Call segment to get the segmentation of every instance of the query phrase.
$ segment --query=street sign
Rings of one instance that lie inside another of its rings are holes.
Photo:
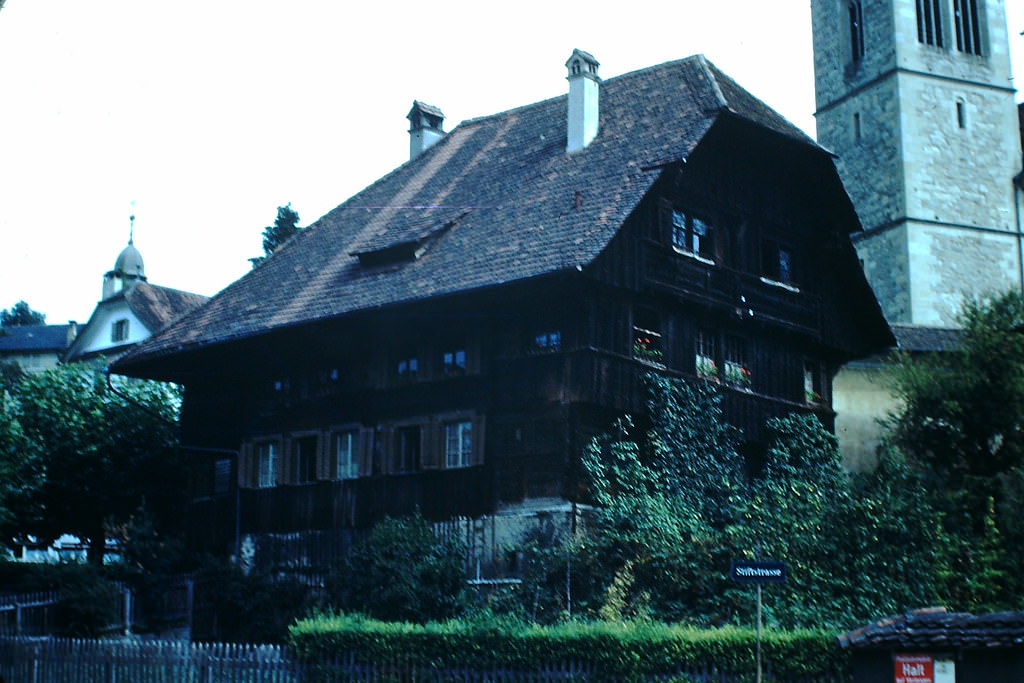
[[[787,579],[788,574],[786,564],[778,561],[735,561],[731,562],[730,577],[733,581],[749,583],[784,583]]]

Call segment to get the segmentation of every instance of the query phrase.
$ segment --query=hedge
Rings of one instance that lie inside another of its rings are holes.
[[[570,622],[548,626],[501,620],[458,620],[420,625],[377,621],[361,615],[316,615],[291,626],[291,642],[299,657],[326,670],[338,657],[365,664],[387,662],[431,669],[502,669],[528,671],[547,665],[557,666],[570,662],[585,662],[593,677],[631,680],[652,676],[670,676],[682,671],[708,666],[752,681],[755,670],[756,633],[753,629],[731,627],[704,629],[654,622]],[[761,643],[765,665],[777,682],[809,679],[848,680],[849,662],[847,653],[838,647],[835,632],[816,630],[784,631],[764,631]]]

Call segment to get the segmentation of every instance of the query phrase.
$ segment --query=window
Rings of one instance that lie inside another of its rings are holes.
[[[942,15],[941,0],[916,0],[918,42],[939,47],[944,47],[942,25]]]
[[[467,420],[445,424],[445,467],[450,468],[468,467],[471,463],[472,445],[472,422]]]
[[[254,445],[255,485],[262,488],[275,486],[277,482],[278,460],[277,444],[274,442],[264,442]]]
[[[318,436],[313,435],[293,439],[291,443],[291,458],[289,472],[289,483],[300,484],[316,481],[317,475]]]
[[[330,465],[330,475],[335,479],[347,479],[359,477],[360,434],[358,430],[347,430],[334,433],[332,440],[332,456]]]
[[[956,102],[955,109],[956,107],[956,117],[958,128],[962,129],[966,129],[966,105],[962,100]]]
[[[447,351],[442,354],[442,362],[444,374],[449,376],[465,374],[466,368],[466,351],[462,349]]]
[[[745,345],[742,339],[732,336],[726,336],[723,351],[724,362],[723,367],[723,379],[728,383],[734,386],[746,388],[752,384],[752,374],[747,365],[745,357]]]
[[[695,371],[697,375],[706,379],[715,379],[719,377],[717,339],[717,335],[709,330],[699,330],[695,342]]]
[[[111,340],[114,342],[122,342],[127,340],[129,336],[129,320],[125,319],[121,319],[112,323],[111,332]]]
[[[954,0],[953,2],[957,49],[962,52],[978,55],[982,55],[981,38],[981,28],[979,18],[978,0]]]
[[[213,491],[214,495],[223,495],[229,492],[231,487],[232,463],[231,459],[217,459],[214,463],[214,468]]]
[[[773,241],[766,241],[762,246],[762,273],[764,277],[773,282],[796,287],[797,279],[796,257],[794,251],[790,248]]]
[[[814,404],[819,404],[823,402],[823,386],[821,370],[819,364],[807,361],[804,365],[804,398],[807,403]]]
[[[660,318],[656,311],[648,309],[638,309],[634,314],[632,357],[642,360],[660,363],[664,360]]]
[[[861,61],[865,54],[864,30],[863,25],[863,10],[861,0],[850,0],[848,6],[851,56],[852,61],[856,63]]]
[[[403,379],[412,380],[416,378],[418,371],[418,359],[415,357],[407,357],[398,361],[396,369],[398,376]]]
[[[420,470],[421,440],[421,429],[417,426],[397,428],[395,435],[395,449],[393,461],[393,471],[398,473],[414,472]]]
[[[550,331],[535,335],[533,341],[533,351],[539,351],[553,352],[561,349],[561,335],[560,331]]]
[[[681,211],[672,210],[672,227],[671,238],[673,248],[680,252],[708,258],[713,257],[712,229],[711,225],[702,219]]]
[[[859,112],[853,113],[853,125],[854,139],[857,143],[861,140],[862,136],[862,131],[861,116]]]

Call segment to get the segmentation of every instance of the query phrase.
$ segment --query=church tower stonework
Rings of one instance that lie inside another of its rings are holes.
[[[818,142],[838,155],[839,170],[866,232],[857,238],[857,248],[867,276],[890,323],[907,323],[936,327],[953,325],[965,295],[978,295],[1022,287],[1022,251],[1019,213],[1013,179],[1021,170],[1021,146],[1011,73],[1004,0],[812,0]]]

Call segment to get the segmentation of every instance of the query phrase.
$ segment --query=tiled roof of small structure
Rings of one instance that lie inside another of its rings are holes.
[[[739,116],[820,151],[814,141],[699,55],[610,78],[601,83],[600,132],[586,148],[571,154],[566,152],[566,95],[462,123],[424,153],[396,169],[307,227],[260,265],[174,325],[140,344],[124,358],[125,363],[244,337],[291,325],[502,284],[586,265],[596,258],[657,178],[661,165],[686,159],[720,115]],[[408,259],[388,264],[360,258],[398,248]]]
[[[954,328],[946,328],[904,324],[892,324],[891,329],[897,341],[897,349],[914,352],[929,351],[951,351],[960,348],[962,334],[962,330]]]
[[[961,649],[1024,648],[1024,612],[1007,612],[978,615],[966,613],[947,612],[944,608],[928,608],[886,618],[838,637],[841,647],[853,649],[889,649],[893,648],[924,649],[954,648]]]
[[[69,344],[69,334],[70,324],[59,324],[55,325],[34,325],[12,326],[0,328],[0,353],[27,353],[32,352],[61,351],[67,348]]]

